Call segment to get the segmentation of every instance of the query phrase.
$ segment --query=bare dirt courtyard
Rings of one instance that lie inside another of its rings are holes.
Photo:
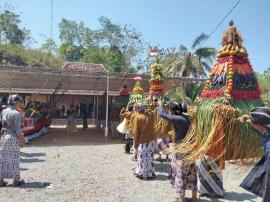
[[[21,150],[21,176],[27,182],[23,186],[16,188],[9,186],[0,189],[0,201],[7,202],[36,202],[51,201],[55,202],[62,201],[117,202],[173,202],[177,200],[177,196],[169,183],[167,176],[168,163],[155,162],[157,178],[150,181],[142,181],[133,176],[132,169],[136,167],[136,163],[130,160],[131,156],[124,153],[123,144],[122,140],[114,140],[110,138],[105,138],[104,134],[94,129],[89,129],[86,131],[79,130],[77,134],[67,135],[63,129],[50,129],[49,133],[35,141]],[[224,186],[226,193],[224,199],[217,199],[202,197],[197,201],[261,201],[261,199],[239,187],[240,183],[250,169],[248,168],[244,169],[228,163],[224,172]]]

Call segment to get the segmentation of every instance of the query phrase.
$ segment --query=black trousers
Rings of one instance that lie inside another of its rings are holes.
[[[126,138],[125,151],[126,153],[130,153],[130,149],[132,148],[133,144],[133,139],[129,138],[127,140]]]

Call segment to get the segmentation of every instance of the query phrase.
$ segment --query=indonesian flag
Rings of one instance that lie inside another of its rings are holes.
[[[141,80],[143,78],[140,76],[136,76],[132,78],[135,80]]]
[[[153,56],[157,56],[158,52],[158,50],[156,49],[151,49],[150,52],[150,56],[155,57]]]

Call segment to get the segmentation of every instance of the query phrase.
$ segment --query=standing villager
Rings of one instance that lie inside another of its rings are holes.
[[[253,168],[243,181],[240,186],[250,192],[254,194],[263,198],[263,202],[270,202],[270,108],[255,108],[250,111],[250,116],[246,115],[239,118],[240,121],[243,122],[250,118],[252,123],[251,126],[256,130],[258,135],[262,138],[262,145],[264,148],[264,154],[260,160]]]
[[[76,112],[74,108],[74,106],[75,105],[71,104],[69,109],[67,111],[67,125],[66,129],[68,134],[72,133],[77,132],[76,123]]]
[[[137,113],[132,120],[133,127],[132,132],[131,132],[134,138],[133,143],[135,148],[137,152],[137,161],[138,159],[137,166],[135,172],[136,177],[140,179],[145,179],[145,180],[156,177],[155,172],[153,161],[154,152],[156,145],[156,137],[154,131],[154,114],[150,111],[146,111],[144,106],[140,103],[138,104],[137,104],[135,108],[137,112]]]
[[[178,154],[174,154],[172,159],[171,166],[171,183],[177,192],[180,196],[179,201],[184,202],[185,200],[185,190],[192,190],[192,199],[195,200],[197,199],[197,178],[196,173],[195,164],[187,164],[182,160],[182,156]],[[187,108],[182,106],[181,103],[175,102],[169,102],[169,113],[165,113],[162,106],[162,102],[160,100],[159,103],[158,112],[162,118],[172,123],[175,133],[175,142],[178,142],[184,139],[188,131],[190,125],[190,121],[187,115],[182,113],[187,112]]]
[[[62,105],[61,110],[61,116],[64,117],[65,115],[65,110],[66,112],[65,107],[65,105]]]
[[[83,122],[83,128],[85,131],[88,127],[87,116],[87,108],[86,104],[82,103],[80,105],[80,112]]]
[[[119,110],[117,106],[114,106],[112,109],[111,114],[110,112],[111,126],[112,136],[113,138],[118,137],[117,125],[118,127],[120,120],[119,114]]]
[[[20,145],[23,146],[24,144],[24,136],[22,130],[21,123],[22,125],[21,119],[21,115],[16,109],[19,105],[22,100],[20,96],[16,95],[11,95],[8,99],[8,103],[9,107],[7,109],[3,110],[1,115],[1,119],[3,126],[1,138],[0,143],[0,187],[7,185],[7,182],[4,181],[4,178],[13,179],[13,186],[18,186],[24,183],[24,181],[20,179],[20,171],[19,167],[20,163]]]

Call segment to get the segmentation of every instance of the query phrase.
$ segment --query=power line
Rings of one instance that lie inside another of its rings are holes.
[[[208,36],[208,37],[202,44],[206,42],[214,33],[225,20],[237,6],[241,1],[242,0],[238,0],[234,5],[226,14],[217,25],[213,30]]]

